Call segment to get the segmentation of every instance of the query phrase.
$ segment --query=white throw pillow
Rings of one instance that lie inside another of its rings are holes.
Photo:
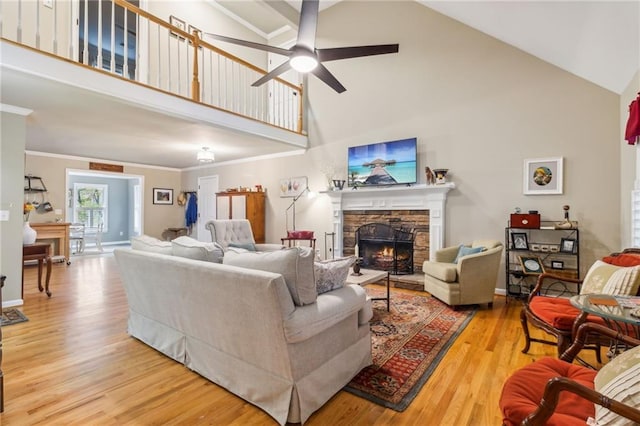
[[[613,295],[636,295],[640,284],[640,266],[626,267],[622,267],[613,265],[597,260],[591,267],[584,279],[580,294],[601,294],[601,293]]]
[[[300,247],[294,247],[281,250],[265,252],[238,252],[236,248],[228,250],[223,259],[223,264],[270,272],[278,273],[283,276],[295,304],[299,306],[315,303],[317,296],[314,274],[314,254],[312,248]]]
[[[595,377],[594,384],[595,390],[610,398],[636,408],[640,408],[640,347],[635,347],[620,354],[600,369]],[[596,419],[598,425],[630,425],[634,424],[631,420],[625,419],[605,408],[596,404]]]
[[[315,262],[314,266],[316,289],[318,294],[324,293],[343,287],[351,267],[355,260],[355,256],[348,257]]]
[[[131,245],[132,249],[136,250],[159,253],[168,255],[172,255],[172,249],[171,242],[167,241],[163,241],[153,237],[146,235],[143,235],[131,238]]]
[[[192,259],[217,263],[222,263],[223,256],[224,254],[222,248],[216,243],[207,243],[199,241],[187,236],[181,236],[171,241],[172,251],[173,255]]]

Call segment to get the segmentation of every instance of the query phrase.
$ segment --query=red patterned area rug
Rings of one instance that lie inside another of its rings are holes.
[[[467,325],[477,309],[461,307],[457,312],[434,297],[392,292],[390,313],[386,309],[386,301],[374,301],[374,314],[371,324],[373,364],[363,369],[344,389],[375,403],[400,412],[405,410],[426,382],[457,337]],[[373,297],[384,297],[383,291],[367,287],[367,292]]]

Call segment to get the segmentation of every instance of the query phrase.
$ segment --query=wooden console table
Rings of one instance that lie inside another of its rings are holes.
[[[41,293],[45,289],[48,297],[51,297],[51,293],[49,289],[49,285],[51,273],[51,269],[50,244],[46,243],[37,243],[31,244],[23,245],[23,258],[22,281],[22,297],[24,300],[24,262],[31,260],[38,260],[38,288]],[[45,282],[45,287],[42,286],[42,265],[46,261],[47,268]]]
[[[70,223],[56,223],[53,222],[49,223],[30,223],[30,225],[37,233],[37,242],[41,242],[44,240],[57,240],[57,251],[53,256],[62,256],[67,264],[70,264],[70,247],[69,243]]]

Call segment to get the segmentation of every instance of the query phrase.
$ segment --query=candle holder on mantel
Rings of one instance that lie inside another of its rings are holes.
[[[353,272],[351,275],[357,276],[361,276],[362,274],[360,271],[362,258],[357,257],[353,265],[352,270],[353,268]]]

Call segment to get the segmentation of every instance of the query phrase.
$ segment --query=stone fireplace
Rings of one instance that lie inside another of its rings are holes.
[[[445,225],[445,210],[447,193],[456,186],[453,182],[439,185],[416,185],[404,187],[397,186],[389,187],[349,189],[327,192],[332,202],[334,242],[335,256],[354,255],[356,242],[356,228],[369,223],[385,223],[391,226],[409,226],[414,229],[413,260],[413,269],[417,272],[422,270],[422,264],[425,260],[434,258],[436,250],[443,249]]]

